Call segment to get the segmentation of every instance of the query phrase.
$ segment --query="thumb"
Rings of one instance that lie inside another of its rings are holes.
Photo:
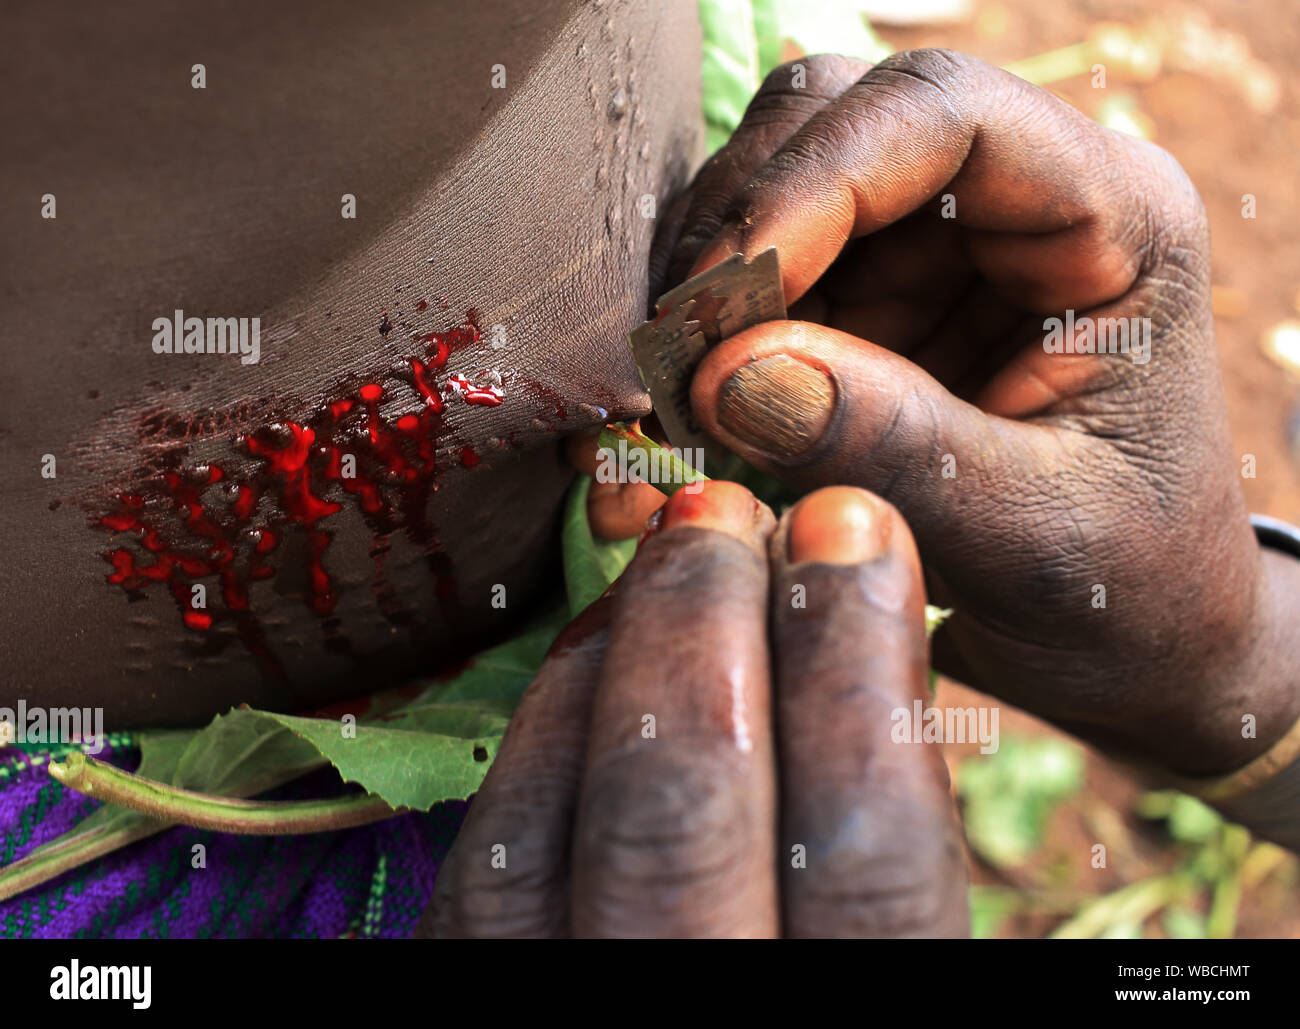
[[[883,497],[902,511],[924,551],[945,540],[966,538],[999,511],[1062,461],[1062,447],[1053,429],[992,416],[953,395],[918,366],[896,354],[848,334],[813,323],[780,321],[763,323],[727,339],[708,353],[693,378],[691,396],[694,413],[708,433],[755,467],[804,491],[834,484],[860,486]]]

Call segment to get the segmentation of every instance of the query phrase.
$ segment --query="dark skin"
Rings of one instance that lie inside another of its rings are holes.
[[[1211,336],[1206,219],[1194,188],[1163,151],[1104,130],[1046,93],[964,55],[920,50],[870,67],[838,57],[801,58],[807,84],[792,87],[793,65],[773,71],[730,143],[706,165],[664,224],[651,266],[672,284],[729,256],[779,246],[790,321],[763,324],[723,342],[707,355],[692,383],[694,413],[717,441],[786,483],[815,491],[785,516],[770,550],[770,629],[760,626],[753,520],[683,525],[677,496],[611,596],[590,611],[572,646],[562,642],[525,700],[442,874],[424,928],[445,935],[936,935],[960,930],[946,791],[920,766],[935,755],[875,746],[888,726],[886,704],[921,695],[920,585],[889,559],[853,565],[849,510],[871,501],[900,541],[913,529],[932,598],[957,610],[935,641],[936,666],[1099,743],[1186,774],[1229,772],[1263,753],[1300,715],[1300,638],[1285,605],[1300,592],[1300,565],[1256,545],[1241,497]],[[1042,320],[1068,309],[1079,315],[1150,318],[1153,335],[1148,363],[1120,355],[1046,354]],[[604,536],[628,536],[663,502],[649,485],[609,484],[592,491],[588,514]],[[744,683],[761,744],[742,755],[718,725],[720,683]],[[801,872],[785,870],[787,846],[803,837],[838,843]],[[637,718],[660,709],[665,723],[709,730],[643,742]],[[808,620],[795,619],[782,590],[794,579],[809,582]],[[677,655],[646,643],[648,617],[683,642]],[[589,469],[592,439],[572,440],[570,460]],[[498,842],[519,858],[508,873],[489,860]],[[917,762],[877,779],[876,760]],[[917,792],[895,808],[882,784]],[[1241,715],[1255,715],[1258,734],[1242,737]],[[1106,586],[1107,604],[1093,607],[1094,584]],[[874,489],[894,508],[846,486]],[[764,741],[775,735],[776,769]]]
[[[666,504],[621,580],[562,634],[519,708],[439,880],[420,932],[439,936],[922,937],[965,935],[968,922],[963,850],[939,747],[891,741],[891,712],[928,696],[921,568],[907,527],[893,508],[861,490],[836,487],[814,492],[777,521],[741,486],[717,481],[697,495],[679,492]],[[798,585],[806,604],[792,603]]]
[[[0,705],[100,706],[111,728],[200,724],[235,704],[298,711],[426,674],[506,635],[558,589],[557,517],[572,475],[555,448],[559,435],[649,409],[624,338],[646,308],[646,264],[655,222],[640,212],[644,196],[665,204],[697,161],[699,48],[693,0],[605,9],[573,0],[508,0],[490,5],[398,0],[379,13],[344,2],[220,5],[134,0],[110,10],[81,4],[18,4],[6,13],[10,50],[0,70],[5,155],[0,162],[0,279],[4,284],[0,445],[5,530],[0,536]],[[284,477],[267,482],[252,513],[241,520],[230,487],[265,470],[239,440],[250,433],[281,449],[276,424],[311,425],[335,401],[352,401],[342,446],[383,491],[379,516],[325,475],[326,457],[312,457],[316,496],[341,507],[310,527],[329,536],[318,564],[330,582],[313,607],[313,536],[287,509]],[[482,337],[450,354],[433,382],[494,367],[507,375],[501,406],[475,406],[449,395],[439,425],[419,435],[437,451],[430,462],[411,438],[394,445],[410,466],[437,469],[412,488],[378,462],[358,392],[363,383],[382,385],[381,433],[427,412],[407,362],[426,353],[425,335],[461,324],[473,313]],[[210,567],[129,588],[109,581],[118,549],[148,568],[158,551],[213,563],[214,533],[164,474],[186,477],[210,462],[225,474],[196,498],[236,555],[228,567],[247,581],[247,608],[232,608],[221,575]],[[155,354],[151,321],[180,307],[188,316],[261,318],[261,362],[247,365],[229,354]],[[133,527],[109,532],[99,520],[122,513],[121,493],[141,495],[152,537]],[[194,584],[205,586],[210,628],[188,628],[178,608]],[[276,533],[265,577],[247,576],[259,528]],[[192,89],[193,64],[206,66],[206,89]],[[57,218],[41,218],[44,194],[57,198]],[[355,219],[343,218],[343,194],[355,197]],[[54,478],[41,474],[44,454],[58,462]]]
[[[288,707],[357,690],[355,655],[338,652],[302,603],[303,549],[286,550],[287,573],[257,601],[291,675],[267,679],[240,649],[196,647],[163,597],[145,617],[104,584],[103,541],[87,523],[114,492],[137,485],[162,447],[132,419],[152,405],[178,416],[187,458],[232,460],[233,436],[276,418],[302,419],[348,377],[383,376],[394,358],[375,322],[397,283],[415,281],[508,326],[511,352],[542,387],[569,383],[593,409],[550,426],[545,389],[520,408],[465,414],[454,443],[481,446],[514,430],[521,444],[444,480],[437,502],[441,545],[477,613],[462,624],[435,605],[425,564],[408,559],[397,589],[416,616],[398,641],[362,583],[375,537],[360,520],[337,524],[333,572],[359,606],[344,609],[346,637],[380,681],[447,656],[446,647],[499,631],[489,601],[495,583],[532,597],[546,577],[544,550],[568,473],[547,455],[555,434],[646,409],[620,338],[644,306],[639,273],[650,226],[628,216],[639,189],[664,199],[689,157],[690,90],[638,109],[623,41],[682,38],[669,25],[623,24],[611,35],[571,4],[514,38],[540,40],[506,62],[524,81],[561,83],[508,114],[505,94],[443,101],[466,118],[440,147],[437,109],[364,103],[323,127],[292,113],[372,66],[352,54],[304,79],[274,43],[302,38],[295,13],[237,37],[206,32],[198,14],[143,7],[111,38],[76,25],[98,59],[65,61],[75,75],[17,118],[12,136],[42,138],[52,147],[6,164],[6,196],[60,192],[62,236],[15,208],[5,214],[14,300],[3,470],[15,516],[3,565],[6,696],[101,706],[115,725],[197,721],[237,701]],[[897,507],[914,529],[934,599],[959,609],[936,649],[938,666],[1096,740],[1192,773],[1231,770],[1258,754],[1296,719],[1299,640],[1281,611],[1300,586],[1289,561],[1260,554],[1245,522],[1210,339],[1205,221],[1193,189],[1163,153],[1104,132],[1044,94],[967,58],[922,51],[867,69],[839,59],[808,58],[809,85],[796,92],[776,73],[736,137],[667,220],[688,230],[651,270],[676,280],[733,252],[780,245],[793,318],[733,338],[710,355],[694,383],[696,412],[718,440],[796,486],[866,485]],[[609,626],[559,648],[524,707],[448,869],[438,923],[447,932],[928,935],[961,931],[960,861],[937,751],[878,748],[889,707],[920,695],[925,663],[917,563],[897,513],[887,559],[791,552],[799,518],[781,525],[788,548],[764,553],[764,517],[714,516],[660,528],[606,609]],[[264,314],[274,361],[256,368],[157,360],[146,350],[149,319],[179,303],[195,314]],[[622,164],[594,175],[620,202],[571,208],[466,175],[543,138],[563,140],[549,175],[558,197],[608,151],[630,161],[648,141],[655,168],[641,181]],[[1151,317],[1156,339],[1148,366],[1113,358],[1043,359],[1040,320],[1063,309]],[[791,363],[829,375],[834,405],[820,417],[787,412],[776,453],[749,445],[762,419],[743,409],[768,372],[792,381]],[[7,96],[44,97],[46,14],[24,10]],[[541,881],[475,883],[474,848],[509,830]],[[178,23],[204,48],[221,101],[195,110],[182,68],[167,65]],[[648,671],[638,616],[672,584],[663,619],[692,644]],[[698,59],[689,47],[663,46],[641,81],[691,83]],[[808,622],[766,625],[793,573],[811,581]],[[346,238],[335,205],[355,182],[384,215]],[[574,67],[573,20],[585,18],[605,64]],[[661,749],[640,748],[646,703],[660,707]],[[816,877],[785,870],[787,847],[806,841]],[[629,84],[575,106],[573,82]],[[64,462],[55,487],[31,470],[46,450]],[[458,34],[491,52],[500,34],[475,22]],[[410,81],[386,64],[419,48],[392,47],[374,84]],[[438,283],[417,274],[433,249],[447,258]],[[397,114],[377,141],[363,131],[383,109]],[[413,8],[403,30],[447,29]],[[713,588],[694,593],[681,574],[686,563]],[[745,390],[725,386],[740,366],[756,366]],[[737,745],[737,701],[749,717],[747,747]],[[1257,737],[1240,738],[1241,714],[1258,718]],[[936,197],[955,196],[956,218],[942,219]],[[956,458],[956,482],[938,474],[945,454]],[[537,505],[522,521],[512,506],[524,494]],[[1089,604],[1096,583],[1108,588],[1106,609]],[[320,42],[355,37],[323,23]],[[551,782],[520,771],[563,768]]]
[[[1300,717],[1300,629],[1293,615],[1300,564],[1259,547],[1249,526],[1218,373],[1209,306],[1209,245],[1204,211],[1195,190],[1172,158],[1157,147],[1103,129],[1057,98],[963,54],[921,50],[896,55],[873,68],[835,56],[805,57],[806,89],[791,88],[792,65],[773,71],[734,137],[697,177],[658,252],[672,282],[732,254],[779,246],[791,322],[765,324],[726,340],[706,357],[693,382],[697,418],[719,442],[784,482],[805,489],[839,482],[873,489],[903,512],[919,543],[932,602],[957,610],[933,644],[938,668],[1122,754],[1192,775],[1228,772],[1259,756]],[[1149,362],[1113,355],[1044,353],[1044,319],[1070,309],[1080,316],[1151,319]],[[591,510],[614,536],[653,502],[644,486],[604,491]],[[771,403],[784,393],[808,400],[802,418]],[[1242,736],[1245,715],[1255,716],[1256,736]],[[1097,584],[1106,587],[1105,607],[1094,606]]]

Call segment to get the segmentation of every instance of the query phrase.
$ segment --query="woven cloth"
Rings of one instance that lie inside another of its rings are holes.
[[[208,938],[251,937],[296,938],[388,938],[409,936],[432,893],[435,877],[468,808],[468,802],[447,802],[424,814],[409,814],[356,829],[291,837],[239,836],[177,827],[116,851],[19,896],[0,902],[0,938]],[[9,746],[0,751],[0,869],[64,833],[101,804],[63,786],[46,773],[50,752]],[[269,795],[279,799],[325,796],[337,791],[337,776],[327,769]],[[130,771],[139,765],[140,753],[131,735],[110,735],[105,749],[96,756]],[[206,868],[193,868],[194,846],[204,846]]]

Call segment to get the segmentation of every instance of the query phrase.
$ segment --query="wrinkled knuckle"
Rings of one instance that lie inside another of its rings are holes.
[[[972,75],[977,60],[963,53],[943,48],[921,48],[895,53],[875,66],[870,73],[874,76],[885,75],[905,76],[939,93],[952,93],[964,90]]]
[[[763,557],[750,545],[717,529],[694,530],[685,536],[659,534],[646,541],[622,578],[626,596],[636,596],[639,608],[672,612],[665,620],[678,625],[678,618],[695,618],[718,625],[722,613],[746,610],[765,582],[766,566]],[[719,583],[727,583],[729,587],[721,597],[717,592]]]
[[[932,447],[928,462],[917,462],[916,455],[924,451],[926,439],[936,440],[943,437],[925,434],[933,431],[933,423],[941,417],[936,402],[913,384],[904,384],[882,399],[883,405],[878,414],[864,430],[864,444],[853,461],[848,481],[866,488],[914,519],[919,515],[910,501],[919,492],[924,493],[925,483],[942,455],[937,447]],[[810,456],[813,461],[829,456],[836,441],[826,438],[824,450],[820,443]]]
[[[597,888],[590,894],[594,902],[611,911],[656,910],[665,896],[682,888],[727,880],[744,864],[755,840],[755,828],[745,801],[745,783],[739,767],[722,755],[711,755],[703,747],[685,755],[630,751],[605,760],[591,770],[591,783],[581,803],[575,849],[585,875]]]
[[[811,97],[824,101],[837,95],[859,78],[869,69],[870,65],[857,59],[835,54],[815,54],[802,56],[777,66],[765,77],[750,107],[765,105],[771,98],[798,99]]]
[[[993,83],[974,84],[976,77],[985,78],[975,66],[980,63],[962,54],[945,50],[913,50],[895,54],[870,69],[854,86],[844,93],[839,105],[847,125],[869,130],[881,119],[895,119],[907,123],[920,119],[950,142],[962,139],[971,131],[974,112],[971,97],[976,88],[991,88]]]
[[[1125,143],[1136,150],[1147,171],[1142,196],[1147,269],[1167,263],[1199,267],[1208,253],[1209,241],[1209,222],[1203,199],[1187,172],[1172,154],[1155,144],[1125,137]]]
[[[962,928],[954,914],[964,907],[959,898],[965,887],[963,855],[950,819],[918,818],[912,812],[894,810],[894,805],[882,804],[874,811],[853,810],[835,832],[807,843],[806,866],[787,875],[795,903],[787,903],[791,933],[800,936],[824,934],[824,926],[840,925],[852,936],[896,938],[960,933]],[[931,806],[918,801],[917,806],[928,811]]]
[[[543,826],[534,825],[527,812],[495,811],[487,821],[479,820],[470,831],[462,832],[437,879],[434,893],[432,922],[435,935],[462,937],[498,937],[545,935],[554,931],[558,912],[551,902],[556,892],[555,878],[560,862],[551,859],[557,846],[562,854],[564,841],[549,838]]]
[[[1154,143],[1142,142],[1157,173],[1157,183],[1162,193],[1168,196],[1175,211],[1192,223],[1200,223],[1206,221],[1204,205],[1198,191],[1189,175],[1173,154]]]
[[[824,125],[814,128],[808,126],[786,143],[780,151],[776,153],[763,170],[761,177],[755,180],[755,187],[739,197],[740,209],[749,214],[749,206],[754,203],[758,190],[770,183],[779,182],[798,181],[806,177],[816,177],[819,168],[825,165],[828,155],[838,150],[841,145],[833,126]]]

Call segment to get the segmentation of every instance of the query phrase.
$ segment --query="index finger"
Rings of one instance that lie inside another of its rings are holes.
[[[879,64],[805,124],[739,191],[716,239],[704,249],[691,271],[694,275],[739,250],[749,257],[774,244],[780,249],[786,301],[793,304],[824,273],[850,239],[876,231],[944,195],[951,195],[950,214],[965,229],[971,258],[980,271],[1033,309],[1088,308],[1125,294],[1142,268],[1145,220],[1133,213],[1164,193],[1187,200],[1196,194],[1170,157],[1157,148],[1101,128],[1072,107],[1038,87],[966,55],[939,49],[899,53]],[[1123,163],[1128,177],[1119,184],[1114,168]],[[1167,188],[1147,191],[1144,185],[1157,179]]]
[[[712,481],[696,496],[679,490],[662,509],[660,531],[648,537],[620,580],[602,672],[592,712],[587,764],[579,797],[572,860],[572,927],[577,936],[700,937],[775,935],[780,927],[775,863],[776,799],[767,627],[767,538],[775,524],[772,514],[739,485]]]
[[[783,64],[768,74],[747,106],[743,119],[726,144],[702,166],[687,191],[688,201],[677,226],[666,226],[664,234],[656,238],[655,248],[671,250],[662,258],[667,266],[666,281],[672,285],[682,281],[701,250],[717,234],[732,198],[751,176],[816,113],[859,79],[870,66],[866,62],[834,54],[813,54]]]

